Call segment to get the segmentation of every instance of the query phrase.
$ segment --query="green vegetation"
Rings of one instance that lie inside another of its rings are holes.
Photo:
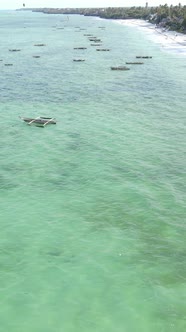
[[[109,19],[143,19],[148,21],[161,27],[171,30],[177,31],[182,33],[186,33],[186,6],[181,6],[181,4],[174,6],[168,6],[166,3],[165,5],[161,5],[157,7],[120,7],[98,8],[64,8],[60,9],[48,8],[32,9],[33,11],[42,12],[48,14],[78,14],[88,16],[98,16],[102,18]]]

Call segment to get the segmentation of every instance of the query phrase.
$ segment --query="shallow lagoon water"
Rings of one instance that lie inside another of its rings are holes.
[[[176,53],[166,50],[149,38],[144,31],[89,17],[57,15],[47,15],[25,12],[1,12],[0,36],[1,52],[0,109],[1,113],[0,186],[1,203],[0,240],[0,322],[0,331],[19,332],[63,331],[136,332],[143,331],[182,332],[186,329],[185,244],[185,102],[186,78],[185,55],[181,52]],[[41,128],[25,125],[18,116],[35,116],[39,115],[56,117],[58,125]],[[124,65],[126,61],[134,61],[136,54],[154,56],[144,61],[144,65],[131,67],[127,72],[112,72],[110,66]],[[90,44],[86,33],[101,37],[104,48],[110,48],[110,52],[98,52]],[[86,62],[74,63],[73,58],[83,58]],[[87,47],[86,51],[73,49],[80,46]],[[21,52],[8,52],[13,48],[20,48]],[[44,47],[35,47],[36,43],[45,43]],[[11,68],[3,65],[12,62]],[[33,55],[41,55],[37,60]]]

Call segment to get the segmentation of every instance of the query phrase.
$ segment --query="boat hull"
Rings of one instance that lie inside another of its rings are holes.
[[[24,118],[20,118],[25,122],[28,123],[42,126],[46,124],[48,125],[49,124],[56,124],[56,121],[54,120],[55,119],[42,117],[38,118],[32,118],[22,117]]]

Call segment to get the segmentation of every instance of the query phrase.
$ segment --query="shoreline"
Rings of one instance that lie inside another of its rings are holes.
[[[184,34],[173,31],[169,31],[163,28],[157,27],[157,26],[145,21],[146,20],[138,19],[132,19],[128,20],[111,20],[115,23],[120,25],[133,27],[144,31],[148,34],[150,39],[157,43],[163,48],[169,50],[175,51],[182,54],[186,55],[186,35]]]
[[[34,12],[41,12],[45,14],[66,14],[64,15],[77,14],[87,16],[92,16],[101,18],[105,19],[122,20],[134,19],[135,20],[143,20],[147,21],[152,24],[156,24],[160,27],[168,29],[172,31],[176,31],[180,33],[186,34],[186,21],[185,12],[186,6],[181,6],[181,4],[178,6],[163,6],[159,5],[158,7],[149,7],[147,2],[145,7],[98,7],[90,8],[92,7],[74,8],[23,8],[18,10],[30,10]]]

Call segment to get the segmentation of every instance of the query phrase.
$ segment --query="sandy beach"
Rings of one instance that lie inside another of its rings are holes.
[[[118,24],[134,27],[144,31],[153,42],[157,43],[163,48],[168,51],[170,51],[178,53],[186,56],[186,35],[173,31],[166,31],[168,30],[162,28],[158,28],[154,25],[143,20],[136,20],[130,19],[132,20],[113,20]]]

